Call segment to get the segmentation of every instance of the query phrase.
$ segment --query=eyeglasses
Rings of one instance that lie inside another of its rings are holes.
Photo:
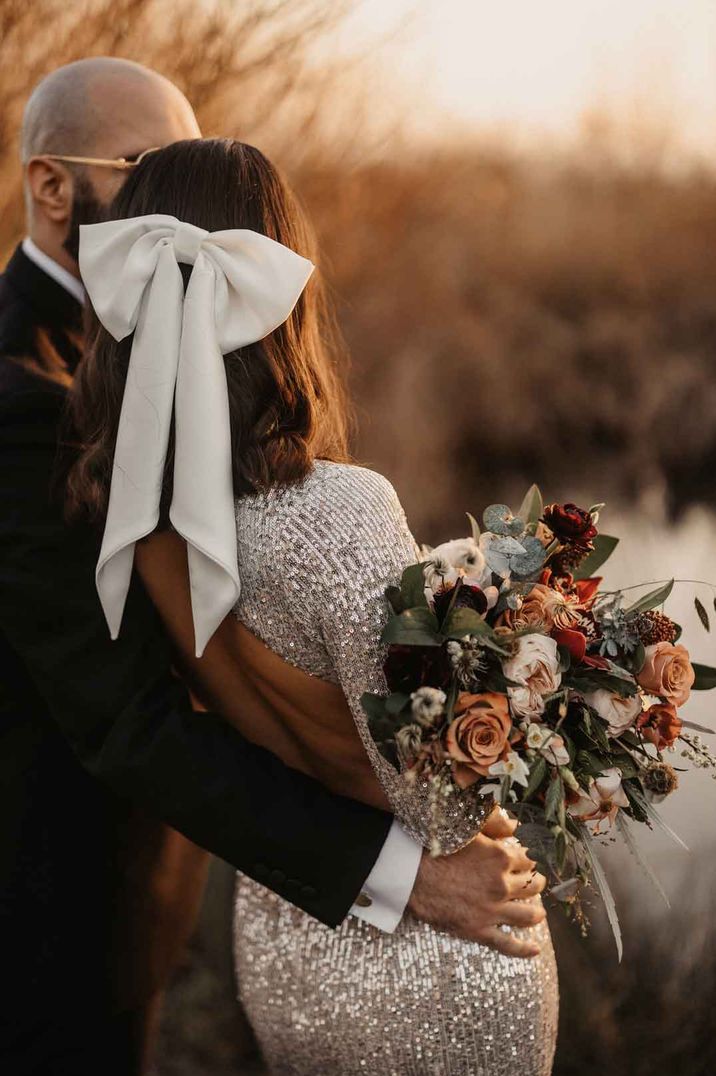
[[[91,165],[101,167],[106,167],[121,171],[133,169],[149,154],[155,151],[161,147],[151,147],[142,152],[132,159],[121,157],[114,159],[108,159],[52,154],[40,154],[43,158],[67,163]]]

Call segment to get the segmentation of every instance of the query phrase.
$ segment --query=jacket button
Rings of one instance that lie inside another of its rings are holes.
[[[294,891],[300,889],[302,883],[299,879],[293,878],[288,878],[286,881],[286,887]]]
[[[271,880],[277,884],[283,884],[286,880],[286,875],[282,870],[278,869],[274,869],[270,871],[270,876]]]
[[[307,899],[312,899],[318,896],[318,891],[313,887],[309,885],[304,885],[301,889],[301,895]]]
[[[265,864],[261,862],[257,862],[254,866],[254,871],[255,875],[259,878],[264,878],[268,875],[269,869]]]
[[[361,892],[356,898],[354,902],[356,906],[363,908],[367,908],[372,906],[372,900],[370,896],[365,892]]]

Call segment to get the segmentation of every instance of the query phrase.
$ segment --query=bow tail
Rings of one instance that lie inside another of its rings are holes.
[[[105,530],[96,572],[96,585],[112,638],[118,637],[131,578],[136,542],[154,530],[158,522],[161,492],[171,420],[180,343],[183,288],[182,277],[171,250],[167,248],[160,254],[155,273],[142,298],[133,341],[119,421]]]
[[[215,272],[207,257],[199,254],[185,295],[184,316],[175,396],[175,452],[173,494],[170,519],[187,544],[196,655],[200,657],[208,641],[236,603],[240,593],[233,488],[229,405],[224,360],[217,340],[214,316]]]

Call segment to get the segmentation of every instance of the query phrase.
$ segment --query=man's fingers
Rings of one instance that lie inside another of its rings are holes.
[[[481,834],[491,839],[495,840],[507,838],[513,836],[517,828],[518,823],[516,819],[511,819],[504,808],[497,806],[492,812],[483,826]]]
[[[546,917],[546,913],[540,900],[521,900],[513,899],[497,906],[496,911],[496,916],[498,923],[514,927],[529,927],[539,925]]]
[[[514,873],[519,873],[532,872],[536,865],[535,861],[530,858],[526,850],[522,845],[516,844],[505,844],[509,852],[511,861],[510,866],[510,870]]]
[[[541,894],[546,887],[547,881],[545,877],[538,872],[531,871],[521,874],[516,874],[512,875],[510,880],[511,896],[513,900],[523,900]]]
[[[496,926],[487,928],[481,931],[478,941],[508,956],[526,959],[533,959],[540,953],[540,946],[533,941],[522,940]]]

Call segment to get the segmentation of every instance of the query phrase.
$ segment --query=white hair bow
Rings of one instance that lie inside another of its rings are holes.
[[[289,317],[314,268],[311,262],[264,235],[248,230],[229,230],[211,233],[167,215],[154,215],[84,226],[80,230],[80,268],[83,281],[99,320],[117,341],[134,334],[118,430],[106,523],[95,582],[113,639],[118,636],[132,572],[135,542],[156,529],[172,413],[175,421],[175,452],[170,520],[187,545],[196,652],[199,657],[218,625],[235,604],[240,594],[235,521],[228,397],[223,354],[263,339]],[[186,292],[178,262],[193,265]]]

